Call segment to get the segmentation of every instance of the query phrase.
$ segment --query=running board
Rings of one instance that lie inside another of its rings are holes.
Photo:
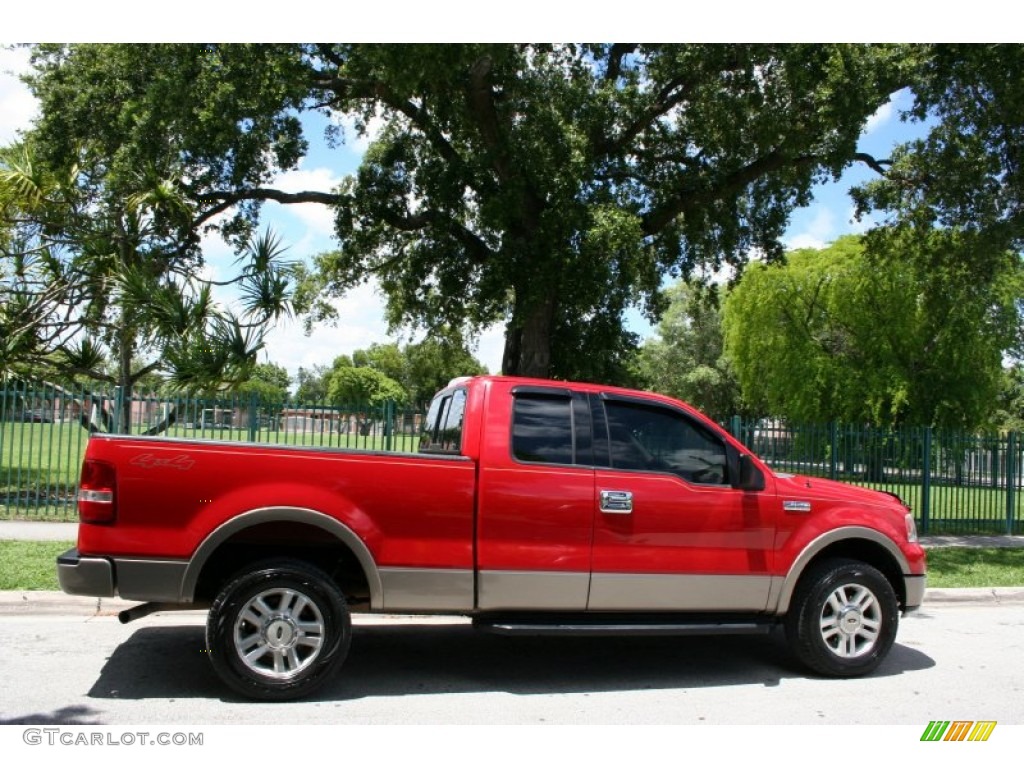
[[[473,620],[474,628],[487,633],[510,636],[519,635],[542,636],[569,635],[598,636],[687,636],[768,634],[774,625],[773,621],[732,621],[728,620],[714,621],[674,620],[663,617],[658,620],[623,618],[619,620],[605,616],[598,618],[563,618],[507,617],[478,617]]]

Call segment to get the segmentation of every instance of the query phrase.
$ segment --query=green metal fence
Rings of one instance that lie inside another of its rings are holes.
[[[746,423],[735,417],[729,424],[730,431],[775,470],[828,478],[896,493],[912,508],[922,534],[1019,534],[1024,532],[1024,524],[1018,511],[1024,462],[1024,447],[1018,433],[988,434],[969,434],[926,428],[884,430],[836,424],[820,425],[797,425],[762,419]]]
[[[418,446],[422,412],[388,403],[378,406],[334,406],[321,403],[267,402],[255,396],[208,399],[149,396],[123,397],[119,392],[103,393],[56,387],[34,388],[10,384],[0,388],[0,519],[75,520],[75,485],[90,430],[288,445],[413,452]],[[764,419],[748,422],[735,418],[727,425],[732,433],[776,470],[835,479],[896,493],[913,508],[921,533],[1024,534],[1024,523],[1017,509],[1024,477],[1024,442],[1017,433],[976,435],[929,429],[880,430],[846,425],[795,425]]]
[[[153,395],[124,398],[118,391],[103,393],[57,387],[33,388],[16,385],[0,386],[0,519],[76,520],[75,496],[80,466],[90,431],[159,435],[178,438],[244,441],[270,444],[369,450],[414,452],[418,447],[422,412],[387,403],[377,406],[350,405],[339,406],[320,403],[266,402],[255,396],[212,398],[179,398]]]

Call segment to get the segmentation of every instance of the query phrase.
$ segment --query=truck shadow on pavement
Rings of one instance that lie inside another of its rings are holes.
[[[339,676],[309,700],[340,701],[383,696],[494,692],[522,695],[602,692],[751,685],[776,686],[784,679],[809,676],[790,659],[782,639],[776,633],[766,636],[588,638],[576,637],[497,637],[476,632],[467,624],[409,624],[356,626],[350,654]],[[237,700],[219,680],[207,660],[202,627],[141,627],[111,655],[88,694],[95,698],[219,698]],[[921,651],[897,643],[874,676],[898,675],[934,667],[934,661]]]
[[[100,725],[104,722],[98,719],[102,713],[98,710],[82,706],[67,706],[48,713],[36,713],[24,715],[12,716],[0,715],[0,726],[9,725]]]

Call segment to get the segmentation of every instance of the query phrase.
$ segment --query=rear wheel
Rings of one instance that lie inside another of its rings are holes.
[[[206,631],[207,647],[212,665],[223,681],[235,691],[247,697],[268,700],[288,700],[306,696],[328,681],[344,662],[351,640],[351,622],[345,599],[337,585],[322,571],[302,561],[281,559],[258,563],[231,579],[216,598],[210,610]]]
[[[894,590],[882,573],[866,563],[844,559],[829,559],[815,565],[802,577],[795,594],[785,623],[787,639],[793,652],[799,661],[817,673],[835,677],[853,677],[871,673],[887,655],[895,639],[898,622],[898,605]]]

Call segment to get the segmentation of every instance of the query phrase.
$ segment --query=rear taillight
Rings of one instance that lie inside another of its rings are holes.
[[[116,507],[115,498],[116,476],[114,466],[105,462],[89,459],[83,461],[78,493],[78,509],[80,521],[84,523],[110,523],[114,521]]]

